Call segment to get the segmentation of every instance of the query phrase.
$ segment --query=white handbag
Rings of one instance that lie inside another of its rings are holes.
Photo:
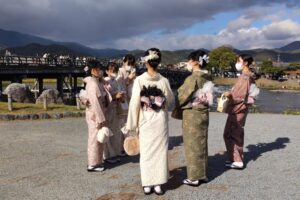
[[[218,97],[218,102],[217,111],[220,112],[225,113],[227,109],[229,101],[229,99],[230,98],[226,97],[223,93],[219,99]]]
[[[98,131],[97,136],[97,138],[98,142],[102,143],[106,143],[108,141],[109,137],[113,136],[113,135],[112,131],[108,128],[107,127],[103,127]]]

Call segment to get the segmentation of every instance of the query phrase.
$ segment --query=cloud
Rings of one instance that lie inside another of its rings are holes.
[[[224,45],[230,45],[238,49],[261,48],[269,48],[280,47],[296,40],[300,40],[300,24],[297,23],[291,20],[285,20],[278,22],[273,22],[260,28],[251,27],[250,23],[245,27],[236,25],[239,19],[229,23],[228,27],[222,30],[217,35],[197,35],[187,36],[182,33],[169,34],[156,38],[150,36],[138,37],[138,36],[129,38],[116,40],[114,46],[125,48],[135,49],[137,48],[146,49],[153,46],[163,49],[194,49],[203,48],[212,49]],[[233,29],[233,23],[234,25],[238,29]],[[240,18],[244,20],[244,17]]]
[[[177,36],[184,38],[180,31],[189,27],[194,24],[204,22],[213,18],[217,14],[228,12],[237,11],[258,6],[284,5],[291,6],[300,6],[297,0],[255,0],[251,1],[237,0],[212,0],[208,1],[200,0],[187,0],[183,1],[171,0],[166,1],[156,0],[84,0],[21,0],[0,0],[0,27],[5,29],[14,30],[62,41],[70,41],[79,42],[87,45],[100,47],[101,46],[109,47],[111,45],[119,43],[123,45],[128,38],[137,38],[135,44],[149,42],[142,36],[148,33],[157,31],[161,33],[161,37],[157,38],[159,41],[169,35],[175,35],[168,39],[175,43]],[[248,28],[254,16],[248,15],[231,24],[228,28],[235,29]],[[176,44],[171,43],[169,47],[176,48]],[[205,36],[204,37],[211,38],[211,36]]]

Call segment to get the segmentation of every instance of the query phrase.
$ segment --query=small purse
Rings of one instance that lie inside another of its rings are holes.
[[[118,102],[117,107],[117,114],[120,115],[126,115],[128,114],[128,110],[129,106],[126,100],[123,102]]]
[[[178,98],[176,96],[175,101],[175,106],[171,114],[171,116],[172,118],[182,120],[183,118],[183,110],[179,104]]]
[[[130,130],[129,134],[130,135],[126,137],[124,141],[124,146],[123,144],[124,149],[127,154],[127,155],[132,156],[138,155],[140,153],[140,149],[139,138],[137,134],[135,133],[137,132],[131,132]]]
[[[109,137],[113,136],[113,135],[112,131],[108,128],[107,127],[103,127],[98,131],[97,136],[97,138],[98,142],[102,143],[106,143],[108,141]]]
[[[226,97],[223,93],[219,99],[218,97],[218,102],[217,111],[219,112],[226,113],[229,102],[229,98],[227,97]]]

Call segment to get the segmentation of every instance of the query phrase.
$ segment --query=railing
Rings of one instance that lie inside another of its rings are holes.
[[[45,65],[54,66],[58,66],[81,67],[86,65],[86,61],[82,59],[70,58],[62,58],[50,57],[46,58],[29,56],[0,56],[0,66],[17,66],[21,65],[34,66]]]

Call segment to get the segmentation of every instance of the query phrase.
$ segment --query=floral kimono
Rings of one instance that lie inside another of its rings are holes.
[[[182,86],[178,90],[178,99],[180,107],[183,109],[183,117],[182,121],[183,135],[183,139],[186,159],[187,169],[187,175],[189,180],[207,180],[208,156],[207,143],[207,139],[209,120],[209,104],[212,100],[212,94],[206,95],[200,91],[206,90],[207,86],[203,87],[205,84],[212,85],[210,81],[210,77],[207,71],[197,70],[199,71],[193,71],[192,75],[186,78]]]
[[[226,123],[223,137],[224,139],[228,155],[230,161],[235,162],[243,162],[243,156],[244,134],[244,128],[248,112],[248,108],[251,102],[251,105],[255,99],[254,95],[249,95],[251,85],[255,83],[252,73],[244,73],[240,75],[240,76],[232,89],[231,94],[232,98],[231,99],[227,110],[228,116]]]

